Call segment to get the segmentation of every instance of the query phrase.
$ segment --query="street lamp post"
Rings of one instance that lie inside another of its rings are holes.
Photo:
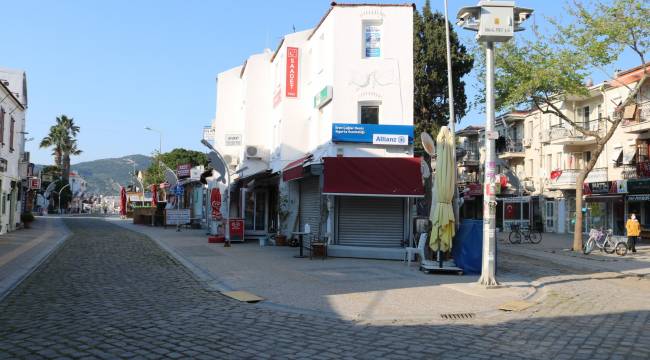
[[[148,126],[146,126],[145,129],[146,130],[154,132],[157,132],[159,135],[159,155],[162,154],[162,131],[154,129]]]
[[[529,18],[533,11],[532,9],[516,8],[514,1],[480,1],[477,6],[461,8],[458,13],[458,24],[466,29],[477,32],[477,41],[485,43],[486,50],[486,120],[485,133],[486,155],[484,175],[483,226],[483,236],[482,269],[479,283],[486,286],[494,286],[498,285],[496,278],[496,183],[496,164],[495,141],[497,137],[495,130],[494,67],[494,42],[506,42],[514,36],[514,32],[524,30],[520,25]]]
[[[61,194],[62,192],[65,188],[70,186],[70,184],[66,184],[60,189],[58,193],[59,207],[59,214],[63,213],[62,212],[61,207]]]

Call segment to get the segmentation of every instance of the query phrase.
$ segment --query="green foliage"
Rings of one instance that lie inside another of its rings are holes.
[[[24,223],[30,223],[34,221],[35,219],[34,215],[30,212],[25,212],[21,214],[21,222]]]
[[[76,137],[80,131],[80,127],[74,124],[74,118],[70,118],[65,115],[62,115],[56,118],[56,123],[50,127],[48,135],[43,138],[39,145],[42,149],[51,147],[53,150],[54,161],[55,165],[62,169],[62,176],[65,181],[68,179],[70,170],[70,155],[79,155],[82,151],[78,147]]]
[[[419,134],[424,131],[430,133],[435,137],[439,128],[449,123],[448,92],[445,22],[444,15],[438,12],[433,13],[430,6],[429,0],[427,0],[421,12],[414,11],[414,34],[413,39],[414,61],[414,117],[416,141],[416,146],[421,150],[420,138]],[[474,63],[473,56],[460,42],[456,33],[451,25],[450,37],[454,93],[454,101],[456,121],[465,116],[468,106],[465,90],[465,82],[461,79],[471,71]]]
[[[164,172],[164,167],[160,166],[161,161],[167,167],[174,171],[175,171],[178,165],[183,164],[190,164],[193,166],[197,166],[201,165],[206,166],[208,165],[208,159],[206,154],[202,152],[179,148],[175,148],[170,152],[154,155],[154,159],[144,174],[144,182],[145,186],[149,186],[152,184],[159,184],[165,181]]]
[[[534,26],[535,36],[532,40],[514,40],[498,46],[496,52],[496,75],[497,109],[506,109],[526,105],[549,111],[564,119],[564,116],[550,105],[565,95],[587,95],[588,89],[585,85],[587,77],[596,70],[601,70],[619,60],[625,50],[631,50],[639,56],[640,64],[644,64],[650,40],[650,9],[644,0],[622,0],[606,3],[601,1],[585,2],[576,0],[566,6],[566,11],[571,17],[568,25],[562,25],[559,21],[551,19],[554,31],[547,35],[540,34]],[[480,71],[480,79],[484,80],[484,71]],[[476,57],[484,60],[484,54]],[[484,61],[479,66],[484,70]]]

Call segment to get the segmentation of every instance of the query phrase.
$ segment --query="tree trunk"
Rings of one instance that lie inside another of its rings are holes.
[[[62,163],[63,161],[62,168],[62,178],[65,184],[67,184],[69,180],[70,166],[70,155],[66,153],[64,155],[63,153],[63,158]]]
[[[583,228],[582,230],[583,216],[582,208],[583,206],[583,187],[584,181],[587,175],[591,169],[585,168],[579,172],[576,182],[576,189],[575,210],[576,218],[574,228],[573,251],[580,251],[582,248],[582,242],[583,238],[582,236]]]

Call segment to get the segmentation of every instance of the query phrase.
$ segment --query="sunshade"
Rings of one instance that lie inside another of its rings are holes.
[[[124,187],[121,187],[120,194],[120,215],[122,216],[126,216],[127,212],[126,207],[126,191]]]
[[[151,184],[152,200],[152,207],[156,207],[158,202],[158,189],[157,185],[153,184],[152,186]]]
[[[454,147],[452,135],[447,126],[442,126],[436,139],[437,140],[436,151],[437,155],[436,164],[436,174],[434,184],[435,197],[436,201],[434,210],[431,213],[430,217],[432,224],[432,228],[429,245],[432,250],[437,251],[448,251],[451,249],[452,239],[455,233],[455,219],[452,205],[455,183],[455,165],[453,161],[453,155]]]

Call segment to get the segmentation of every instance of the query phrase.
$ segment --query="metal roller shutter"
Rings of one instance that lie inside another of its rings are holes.
[[[304,225],[309,223],[311,230],[311,234],[318,237],[320,224],[320,206],[321,206],[319,186],[319,177],[310,177],[300,182],[300,201],[299,205],[300,219],[300,231],[304,231]],[[304,244],[308,244],[308,239],[305,238]]]
[[[341,196],[338,200],[338,220],[337,224],[338,234],[337,239],[339,245],[375,247],[401,247],[404,236],[404,200],[400,198],[359,197]]]

